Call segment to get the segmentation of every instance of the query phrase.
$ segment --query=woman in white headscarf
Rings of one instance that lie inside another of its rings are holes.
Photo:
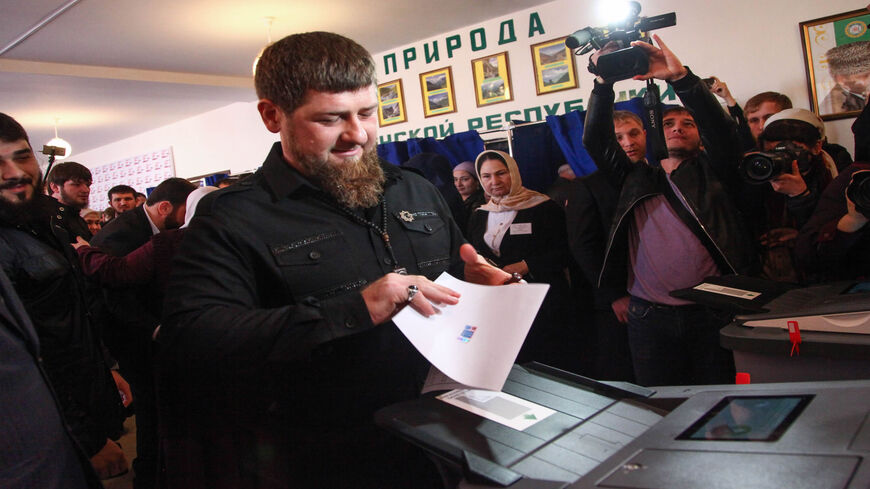
[[[564,348],[572,342],[568,339],[573,332],[574,319],[570,311],[569,288],[565,273],[569,258],[565,220],[562,208],[546,195],[524,188],[517,164],[511,156],[503,152],[488,150],[476,157],[475,168],[481,185],[490,198],[489,202],[479,207],[470,217],[468,227],[468,238],[477,251],[497,266],[510,273],[517,273],[530,282],[548,283],[551,287],[518,359],[519,362],[534,360],[556,366],[568,366],[565,362],[572,363],[567,357],[576,352],[576,345],[569,351]]]

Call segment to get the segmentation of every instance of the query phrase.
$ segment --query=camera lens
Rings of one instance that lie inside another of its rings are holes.
[[[772,160],[764,155],[757,154],[748,156],[743,162],[742,167],[744,176],[747,181],[754,183],[762,183],[767,181],[774,176],[774,165]]]

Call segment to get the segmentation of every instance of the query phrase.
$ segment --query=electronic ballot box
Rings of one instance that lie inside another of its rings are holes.
[[[430,453],[448,476],[450,488],[479,489],[492,487],[529,488],[629,488],[633,489],[732,488],[849,489],[870,488],[870,380],[739,385],[654,387],[647,389],[622,383],[598,382],[537,364],[514,367],[503,390],[504,398],[460,394],[472,407],[450,404],[457,396],[427,397],[387,407],[376,413],[376,423]],[[487,410],[498,411],[502,416],[527,417],[530,403],[541,418],[530,424],[511,426],[510,420],[493,421]]]

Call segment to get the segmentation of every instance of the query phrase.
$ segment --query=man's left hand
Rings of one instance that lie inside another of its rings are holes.
[[[770,181],[771,185],[774,191],[787,195],[789,197],[795,197],[800,195],[807,191],[807,186],[800,173],[797,161],[796,160],[792,162],[792,173],[783,173]]]
[[[466,243],[461,246],[460,251],[460,255],[465,264],[464,275],[465,281],[483,285],[501,285],[511,279],[511,275],[503,270],[500,269],[487,263],[483,256],[479,255],[472,245]]]
[[[687,68],[683,65],[677,57],[659,37],[656,33],[651,36],[659,47],[656,47],[644,41],[635,41],[630,44],[641,49],[647,54],[649,61],[649,70],[646,74],[634,76],[633,79],[638,80],[647,80],[653,78],[671,82],[678,80],[686,76],[688,72]]]

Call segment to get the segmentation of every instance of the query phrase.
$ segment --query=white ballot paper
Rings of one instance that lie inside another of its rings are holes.
[[[401,331],[432,365],[457,382],[473,388],[497,391],[501,390],[548,289],[549,284],[513,284],[505,286],[487,286],[468,283],[457,279],[444,272],[435,282],[462,294],[457,305],[436,306],[441,312],[426,318],[410,307],[405,308],[392,319]]]

